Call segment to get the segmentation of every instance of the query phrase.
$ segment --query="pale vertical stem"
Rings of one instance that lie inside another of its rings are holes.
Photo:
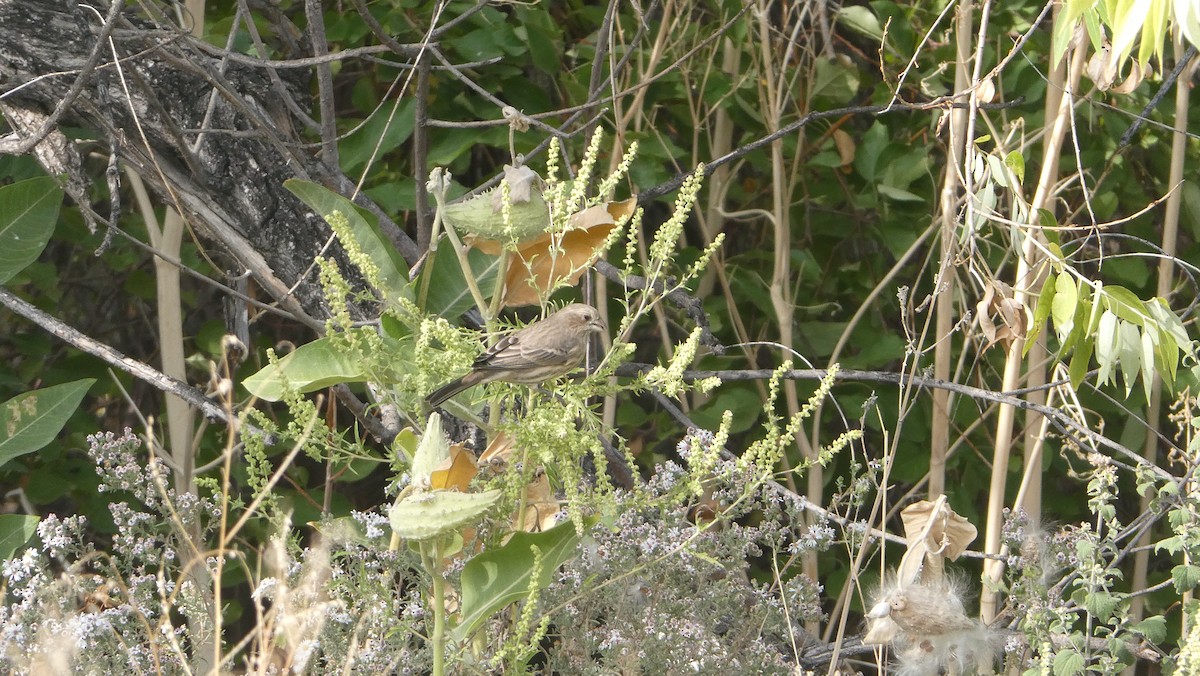
[[[725,228],[726,218],[723,207],[731,172],[730,164],[723,164],[715,169],[706,180],[706,200],[704,209],[696,214],[703,240],[702,247],[708,247]],[[734,125],[727,106],[719,105],[711,114],[711,124],[707,125],[708,143],[708,153],[710,157],[723,157],[733,149]],[[696,284],[696,297],[705,298],[712,296],[719,281],[725,284],[722,273],[723,259],[722,252],[717,251]],[[721,56],[720,71],[732,79],[739,77],[742,50],[728,38],[721,41]],[[708,400],[710,395],[700,392],[693,392],[690,397],[693,407],[698,408]],[[698,116],[693,147],[700,148],[700,134],[706,125],[700,124]],[[795,490],[794,479],[789,475],[787,480],[790,489]],[[730,317],[736,316],[731,307]],[[753,348],[748,348],[747,353],[751,352]]]
[[[1035,524],[1041,520],[1042,478],[1041,465],[1045,441],[1045,419],[1035,411],[1030,410],[1025,413],[1025,432],[1023,440],[1024,470],[1022,489],[1014,506],[1023,511]],[[1052,190],[1058,179],[1057,158],[1059,149],[1056,145],[1052,161],[1048,153],[1044,153],[1042,171],[1031,205],[1031,214],[1040,209],[1045,209],[1053,213],[1055,209]],[[1036,388],[1048,382],[1047,373],[1049,352],[1046,344],[1047,334],[1043,331],[1026,353],[1026,361],[1029,366],[1025,378],[1025,387]],[[1065,60],[1055,66],[1049,73],[1045,107],[1045,119],[1050,120],[1059,114],[1066,78]],[[1036,389],[1027,395],[1027,400],[1034,404],[1045,404],[1047,399],[1045,391]],[[1032,281],[1026,288],[1038,288],[1045,280],[1040,278]],[[1048,143],[1045,150],[1051,149]]]
[[[1174,131],[1172,135],[1172,150],[1167,187],[1173,190],[1168,197],[1165,207],[1162,239],[1160,245],[1163,255],[1159,260],[1157,275],[1156,296],[1166,298],[1170,294],[1174,276],[1174,259],[1177,249],[1177,241],[1182,191],[1173,189],[1183,180],[1185,163],[1190,92],[1191,88],[1182,82],[1176,82]],[[1147,426],[1143,447],[1143,457],[1152,465],[1157,463],[1157,430],[1162,408],[1162,396],[1161,381],[1155,372],[1151,389],[1152,394],[1147,415]],[[1150,532],[1146,531],[1138,542],[1139,548],[1135,556],[1132,583],[1134,589],[1146,589],[1149,554],[1152,540]],[[1144,607],[1144,597],[1138,596],[1133,599],[1129,614],[1133,620],[1141,619]],[[1174,47],[1176,61],[1184,57],[1183,41],[1176,39]],[[1142,496],[1141,501],[1142,511],[1149,510],[1150,496]],[[1149,369],[1142,376],[1148,377]]]
[[[953,262],[955,253],[958,196],[962,185],[961,172],[965,170],[968,110],[962,107],[950,109],[948,157],[940,199],[940,228],[941,250],[939,268],[934,280],[934,291],[936,295],[935,322],[934,377],[944,381],[949,380],[953,360],[951,334],[955,323]],[[928,493],[931,501],[944,493],[946,456],[949,446],[949,391],[939,388],[932,395],[931,446],[929,464]],[[973,15],[973,2],[961,2],[957,10],[956,25],[956,60],[954,92],[966,92],[971,80],[970,69]]]
[[[1003,517],[1007,482],[1007,470],[1014,433],[1015,411],[1013,407],[1001,404],[998,408],[986,523],[984,551],[990,554],[1001,554]],[[1041,170],[1032,206],[1049,205],[1057,174],[1057,164],[1063,141],[1070,125],[1069,116],[1073,113],[1070,95],[1058,98],[1052,116],[1048,106],[1047,120],[1053,127],[1045,139]],[[1014,298],[1020,304],[1028,303],[1035,292],[1032,276],[1036,252],[1035,233],[1026,234],[1013,282]],[[998,600],[995,594],[989,591],[990,586],[999,581],[1004,569],[1003,559],[989,559],[984,562],[984,585],[980,599],[980,612],[982,620],[989,622],[996,617]],[[1024,340],[1019,338],[1013,341],[1007,352],[1001,391],[1009,391],[1020,387]],[[1061,81],[1062,86],[1074,87],[1082,70],[1086,49],[1075,48],[1068,72]],[[1048,95],[1047,106],[1055,101]],[[1052,80],[1049,91],[1056,89]]]
[[[779,329],[779,343],[787,348],[794,346],[794,304],[790,295],[791,283],[790,259],[791,251],[791,224],[789,210],[791,186],[787,178],[788,165],[783,155],[782,139],[778,139],[770,145],[772,188],[771,216],[774,229],[773,270],[769,293]],[[774,66],[775,61],[773,32],[770,8],[763,4],[759,10],[760,81],[763,92],[763,119],[768,133],[778,130],[785,102]],[[814,462],[807,470],[806,497],[815,504],[823,504],[823,470]],[[789,418],[799,412],[800,404],[795,382],[788,381],[779,385],[785,397]],[[815,553],[808,552],[803,555],[802,570],[812,579],[819,579]],[[805,459],[815,459],[815,454],[803,433],[796,433],[795,440]],[[790,481],[791,474],[785,458],[784,470]]]
[[[168,206],[160,229],[148,227],[152,246],[164,255],[154,257],[159,338],[163,373],[187,382],[182,316],[182,307],[179,269],[166,261],[179,260],[185,225],[183,218],[174,208]],[[205,598],[209,618],[187,618],[193,644],[192,665],[194,673],[204,675],[217,672],[221,661],[221,630],[219,574],[215,580],[202,559],[189,567],[188,579]],[[176,462],[175,487],[179,493],[197,493],[193,447],[195,430],[193,411],[184,401],[173,395],[165,394],[167,426],[168,453]],[[187,0],[185,8],[191,19],[190,32],[197,37],[203,37],[206,0]],[[189,534],[195,544],[194,549],[205,551],[197,524]],[[148,201],[142,211],[153,216],[153,208]]]

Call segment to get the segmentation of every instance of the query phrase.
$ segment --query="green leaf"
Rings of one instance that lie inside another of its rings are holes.
[[[1054,326],[1060,341],[1064,343],[1073,330],[1078,300],[1078,288],[1075,280],[1067,271],[1058,274],[1054,282],[1054,289],[1050,311]]]
[[[1105,310],[1100,319],[1095,339],[1096,344],[1095,355],[1099,368],[1098,381],[1101,385],[1106,384],[1118,365],[1119,350],[1120,342],[1118,319],[1112,312]]]
[[[1200,566],[1192,565],[1182,564],[1174,567],[1171,574],[1174,586],[1177,593],[1182,594],[1196,588],[1200,583]]]
[[[1052,40],[1051,67],[1057,66],[1064,55],[1079,19],[1083,14],[1095,4],[1095,0],[1067,0],[1055,22]]]
[[[1122,379],[1125,385],[1125,394],[1127,398],[1131,392],[1134,381],[1142,371],[1142,355],[1141,332],[1136,325],[1126,322],[1119,322],[1118,337],[1118,358]]]
[[[0,405],[0,466],[19,456],[41,449],[54,439],[75,411],[95,379],[84,379],[25,393],[17,396]]]
[[[327,337],[303,345],[274,363],[268,365],[243,381],[243,386],[256,397],[268,401],[279,401],[288,386],[304,393],[341,383],[366,381],[366,375],[357,359],[336,348]]]
[[[435,412],[430,415],[425,429],[412,461],[411,473],[415,482],[427,481],[442,462],[450,457],[450,442],[443,431],[443,426],[440,414]]]
[[[1122,598],[1118,595],[1101,591],[1093,590],[1084,595],[1084,605],[1094,618],[1098,619],[1102,622],[1107,622],[1113,615],[1122,602]]]
[[[920,202],[925,201],[925,198],[919,196],[907,190],[889,185],[885,184],[879,184],[875,186],[879,193],[895,201],[902,202]]]
[[[1147,327],[1147,331],[1156,330],[1154,344],[1155,370],[1159,375],[1168,389],[1173,389],[1174,383],[1177,376],[1179,361],[1178,355],[1179,351],[1173,335],[1159,330],[1155,327]]]
[[[1153,644],[1158,644],[1164,641],[1167,635],[1166,628],[1166,621],[1164,617],[1160,615],[1156,615],[1147,618],[1139,622],[1133,623],[1130,627],[1132,630],[1140,634],[1149,642]]]
[[[1040,207],[1036,212],[1038,216],[1038,223],[1049,244],[1053,245],[1056,256],[1055,262],[1061,266],[1061,262],[1065,259],[1058,244],[1060,239],[1057,221],[1053,213],[1048,210]]]
[[[1057,278],[1046,277],[1034,310],[1034,318],[1023,347],[1022,357],[1024,357],[1037,339],[1051,313],[1052,306],[1056,293]]]
[[[382,236],[377,217],[371,212],[356,205],[348,199],[316,183],[295,179],[290,179],[284,183],[285,187],[327,220],[335,212],[340,213],[348,222],[357,245],[379,270],[384,288],[378,289],[388,303],[402,297],[412,300],[413,294],[408,282],[408,267],[394,247]]]
[[[39,518],[31,515],[5,514],[0,516],[0,562],[10,559],[17,550],[28,541],[35,534]]]
[[[419,447],[419,441],[413,428],[409,427],[405,427],[397,435],[392,444],[393,449],[403,456],[406,461],[411,464],[415,458],[416,452]]]
[[[867,6],[846,6],[837,11],[836,22],[849,29],[866,37],[874,42],[881,42],[883,38],[883,30],[879,20]]]
[[[451,249],[452,245],[447,240],[438,250],[432,261],[425,282],[429,286],[423,309],[426,313],[451,319],[456,318],[474,306],[474,300],[465,279],[457,257]],[[478,287],[485,296],[495,285],[495,279],[499,265],[499,257],[488,255],[471,247],[467,252],[467,258]]]
[[[389,521],[396,536],[412,540],[427,540],[449,532],[475,521],[499,501],[503,491],[493,490],[480,493],[460,493],[456,491],[437,490],[411,494],[393,505],[388,512]]]
[[[1116,316],[1125,321],[1130,322],[1138,326],[1142,326],[1150,314],[1145,303],[1132,292],[1123,287],[1114,285],[1105,285],[1102,295],[1105,308],[1112,311]]]
[[[509,604],[526,597],[530,587],[530,574],[533,563],[532,547],[537,547],[542,557],[541,574],[536,582],[538,588],[544,589],[552,582],[555,571],[572,556],[579,540],[573,523],[567,522],[541,533],[516,532],[505,545],[476,556],[467,563],[462,572],[462,616],[453,633],[456,640],[460,642],[470,636],[484,621]]]
[[[834,56],[827,58],[818,58],[814,64],[814,73],[809,95],[813,97],[822,96],[839,102],[848,101],[855,93],[859,86],[859,81],[858,67],[847,58]]]
[[[0,284],[4,284],[39,257],[54,231],[62,201],[62,191],[53,177],[37,177],[0,187]]]
[[[1148,327],[1140,332],[1140,338],[1142,373],[1142,381],[1146,400],[1150,401],[1152,394],[1151,390],[1154,380],[1151,376],[1156,370],[1156,344],[1152,336],[1155,331],[1154,327]]]
[[[1084,672],[1085,661],[1082,655],[1068,648],[1064,648],[1055,655],[1053,663],[1053,672],[1054,676],[1073,676]]]
[[[1183,350],[1188,356],[1192,354],[1192,342],[1181,320],[1170,308],[1166,301],[1160,297],[1155,297],[1146,303],[1146,308],[1154,323],[1161,332],[1168,334],[1172,337],[1177,348]]]
[[[1006,189],[1010,187],[1008,172],[1006,167],[1000,158],[991,154],[985,155],[991,177],[997,184]]]
[[[1004,159],[1004,164],[1012,171],[1016,178],[1018,184],[1023,183],[1025,172],[1025,164],[1023,156],[1019,152],[1014,150],[1007,154]]]
[[[389,101],[379,112],[373,115],[356,131],[339,144],[339,161],[344,172],[348,175],[357,175],[374,153],[377,160],[407,141],[411,135],[415,125],[415,98],[400,102],[396,115],[392,115],[393,102]]]

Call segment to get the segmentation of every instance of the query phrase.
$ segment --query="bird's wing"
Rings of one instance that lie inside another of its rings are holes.
[[[476,360],[475,369],[507,369],[543,366],[550,364],[565,364],[571,360],[567,350],[559,347],[534,344],[522,341],[517,336],[507,336]]]

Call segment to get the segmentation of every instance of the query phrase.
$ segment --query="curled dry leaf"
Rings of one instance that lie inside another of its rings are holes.
[[[525,487],[524,514],[518,523],[514,523],[514,530],[521,530],[529,532],[543,532],[558,524],[557,515],[561,508],[559,502],[550,486],[548,478],[544,470],[539,470],[536,477]]]
[[[1024,306],[1014,298],[1011,287],[1000,281],[994,280],[985,287],[984,296],[976,306],[976,315],[979,326],[988,342],[985,346],[984,351],[999,342],[1007,345],[1015,338],[1026,338],[1028,322]],[[992,319],[994,314],[999,323]]]
[[[490,442],[487,447],[480,456],[479,461],[483,463],[506,462],[513,449],[513,441],[511,437],[504,433],[498,433]]]
[[[593,206],[571,216],[567,230],[560,234],[544,233],[520,244],[507,271],[504,303],[506,307],[537,304],[560,284],[573,285],[602,252],[601,247],[617,223],[636,209],[637,199],[633,196],[626,200]]]
[[[920,580],[926,583],[941,583],[944,578],[944,559],[956,560],[977,536],[977,530],[966,518],[959,515],[947,506],[945,496],[940,496],[935,502],[921,501],[908,506],[901,513],[908,547],[897,572],[900,585],[907,585]]]
[[[430,483],[432,489],[452,489],[466,493],[471,480],[475,477],[478,472],[476,462],[472,454],[463,445],[455,444],[450,447],[449,457],[445,459],[431,472]]]
[[[854,162],[856,154],[856,146],[851,135],[840,128],[833,130],[832,136],[834,143],[839,155],[840,167],[847,167]]]

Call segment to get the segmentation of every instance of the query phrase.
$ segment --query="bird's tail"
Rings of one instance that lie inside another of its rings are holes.
[[[436,408],[455,395],[473,386],[491,381],[490,374],[485,371],[474,370],[461,377],[451,381],[438,388],[428,395],[425,400],[430,407]]]
[[[463,382],[463,378],[458,378],[436,389],[425,398],[426,403],[431,407],[436,408],[452,397],[471,386]]]

